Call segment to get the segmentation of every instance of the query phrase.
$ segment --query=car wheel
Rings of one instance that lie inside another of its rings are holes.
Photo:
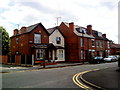
[[[97,63],[98,64],[101,62],[98,60]]]

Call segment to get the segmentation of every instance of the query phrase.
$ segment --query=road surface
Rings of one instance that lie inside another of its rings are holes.
[[[81,72],[89,70],[98,69],[102,69],[110,67],[114,67],[117,66],[117,62],[112,62],[114,63],[110,63],[94,64],[89,64],[74,66],[65,67],[61,68],[46,69],[42,69],[33,71],[17,72],[5,74],[2,74],[2,88],[81,88],[75,84],[72,79],[75,74]]]

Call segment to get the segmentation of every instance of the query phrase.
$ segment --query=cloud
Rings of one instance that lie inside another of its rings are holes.
[[[69,22],[73,22],[78,25],[86,27],[88,24],[92,24],[93,28],[94,29],[100,31],[98,32],[106,33],[109,39],[110,38],[117,42],[117,37],[116,39],[117,31],[118,30],[117,27],[118,27],[117,22],[118,24],[117,4],[118,0],[91,0],[93,1],[87,0],[4,0],[3,2],[2,0],[2,4],[0,7],[0,25],[4,26],[6,28],[10,35],[11,37],[13,34],[13,30],[18,27],[17,24],[19,24],[21,28],[21,26],[27,26],[40,22],[47,28],[54,27],[56,22],[57,22],[56,17],[61,17],[61,19],[59,19],[59,25],[61,21]],[[112,35],[111,34],[109,33],[112,33]],[[110,37],[112,36],[112,38]]]

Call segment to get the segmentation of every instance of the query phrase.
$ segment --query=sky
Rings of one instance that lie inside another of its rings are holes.
[[[23,26],[28,26],[41,22],[46,29],[49,28],[53,27],[57,25],[57,17],[61,17],[62,18],[58,18],[58,24],[60,24],[62,22],[66,22],[71,23],[69,22],[74,22],[75,25],[77,25],[85,27],[90,24],[92,25],[93,30],[96,30],[103,33],[104,34],[105,32],[108,39],[115,41],[113,42],[118,43],[118,1],[120,0],[4,0],[1,2],[0,9],[0,26],[2,26],[6,29],[9,34],[10,38],[13,34],[13,30],[17,28],[19,29]]]

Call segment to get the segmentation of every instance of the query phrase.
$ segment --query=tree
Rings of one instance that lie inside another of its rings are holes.
[[[6,32],[5,28],[2,27],[2,26],[0,26],[0,42],[2,42],[2,55],[8,55],[10,51],[10,38],[9,38],[9,34]],[[2,32],[2,35],[1,35],[1,32]],[[2,37],[1,36],[2,36]],[[2,39],[2,40],[1,40]]]

